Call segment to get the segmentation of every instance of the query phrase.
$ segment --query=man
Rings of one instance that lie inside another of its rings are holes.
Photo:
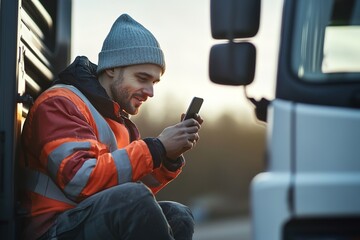
[[[24,167],[26,175],[26,196],[23,202],[29,213],[25,221],[25,239],[192,239],[194,224],[191,212],[186,206],[173,202],[157,202],[154,197],[157,192],[180,174],[184,161],[182,154],[193,147],[199,138],[198,132],[203,121],[200,116],[176,124],[167,128],[156,138],[140,139],[137,128],[127,116],[136,114],[143,102],[154,95],[154,84],[159,82],[165,68],[163,53],[155,37],[144,27],[125,13],[116,20],[104,42],[99,56],[98,67],[85,57],[77,57],[69,67],[59,74],[59,78],[52,87],[40,95],[30,110],[24,126],[22,142]]]

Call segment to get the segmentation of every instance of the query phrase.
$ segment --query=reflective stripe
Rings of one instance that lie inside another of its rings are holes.
[[[88,150],[92,147],[90,142],[67,142],[60,145],[51,152],[48,157],[48,168],[50,175],[54,178],[56,178],[60,165],[63,160],[64,159],[69,156],[75,152],[79,150]]]
[[[95,121],[98,132],[98,137],[100,141],[101,142],[105,144],[109,147],[110,151],[115,151],[117,148],[117,144],[116,139],[113,132],[110,127],[106,121],[90,102],[76,87],[69,85],[62,84],[58,84],[51,87],[51,89],[60,88],[65,88],[72,91],[75,94],[86,104],[90,111]]]
[[[128,155],[125,149],[118,149],[116,139],[112,130],[106,121],[85,96],[76,88],[70,85],[59,84],[52,87],[50,89],[61,88],[65,88],[71,91],[79,97],[87,106],[91,113],[96,125],[99,141],[107,145],[112,156],[117,169],[118,177],[118,184],[128,182],[132,180],[132,166]],[[60,145],[49,154],[48,161],[48,170],[51,176],[56,177],[62,161],[76,151],[81,149],[88,150],[92,147],[90,142],[67,142]],[[76,173],[69,183],[65,186],[64,191],[72,199],[77,199],[87,184],[91,174],[97,162],[96,158],[92,158],[85,161],[81,167]],[[34,190],[40,184],[38,180],[33,186]],[[57,188],[57,187],[53,181],[53,185]],[[50,178],[43,174],[43,175],[51,180]],[[62,199],[53,198],[62,201]],[[62,193],[60,189],[58,190]]]
[[[89,179],[90,175],[92,171],[96,165],[96,159],[91,158],[85,161],[81,168],[77,171],[75,175],[72,179],[67,185],[64,190],[67,193],[73,198],[75,199],[79,196],[83,189],[86,185]]]
[[[27,186],[26,186],[28,190],[36,193],[45,197],[59,201],[60,201],[73,205],[77,205],[76,203],[72,201],[68,198],[65,195],[61,190],[54,182],[51,178],[44,174],[40,172],[28,169],[26,170],[27,182]]]
[[[149,187],[157,187],[161,185],[161,184],[153,175],[149,174],[141,178],[141,182],[142,182]]]
[[[132,166],[131,166],[129,157],[125,149],[120,149],[111,153],[115,163],[117,169],[118,175],[118,182],[119,184],[127,182],[130,182],[132,179]]]

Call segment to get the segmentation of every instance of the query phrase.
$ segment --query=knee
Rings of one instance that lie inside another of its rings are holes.
[[[150,189],[144,184],[140,182],[131,182],[124,184],[118,186],[121,187],[131,196],[138,196],[143,197],[144,195],[149,196],[153,196],[153,195]]]
[[[186,225],[192,228],[193,228],[195,224],[193,215],[189,207],[179,203],[170,201],[163,201],[158,203],[161,207],[166,217],[169,221],[182,221]]]
[[[186,206],[179,203],[174,202],[170,202],[166,201],[168,202],[159,202],[159,206],[160,205],[173,233],[175,239],[192,239],[192,238],[194,231],[195,224],[193,216],[190,209]]]
[[[132,183],[127,183],[116,186],[115,186],[104,191],[102,192],[111,203],[118,202],[122,202],[124,203],[129,202],[133,203],[141,200],[147,198],[153,198],[153,195],[150,189],[143,184],[142,183],[138,183],[130,182]]]

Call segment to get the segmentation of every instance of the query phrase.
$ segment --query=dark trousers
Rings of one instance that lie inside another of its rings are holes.
[[[173,239],[180,240],[191,239],[194,231],[194,220],[189,208],[181,204],[174,202],[157,202],[153,195],[147,187],[141,183],[126,183],[103,191],[92,196],[81,202],[78,206],[59,215],[54,225],[39,239],[56,239],[101,240],[105,239],[134,240],[150,239],[159,240],[164,240]]]

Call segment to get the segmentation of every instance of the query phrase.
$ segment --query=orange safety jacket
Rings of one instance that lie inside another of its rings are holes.
[[[155,168],[153,156],[145,140],[140,140],[136,127],[131,131],[123,124],[112,119],[103,117],[88,100],[83,93],[73,86],[62,84],[49,89],[39,96],[29,113],[23,131],[22,145],[23,149],[23,163],[26,175],[26,196],[23,202],[29,213],[25,230],[27,239],[38,238],[52,225],[57,215],[76,206],[78,202],[102,190],[127,182],[143,181],[155,194],[181,172],[181,168],[171,171],[162,163]],[[131,141],[131,135],[135,135],[136,139]]]

